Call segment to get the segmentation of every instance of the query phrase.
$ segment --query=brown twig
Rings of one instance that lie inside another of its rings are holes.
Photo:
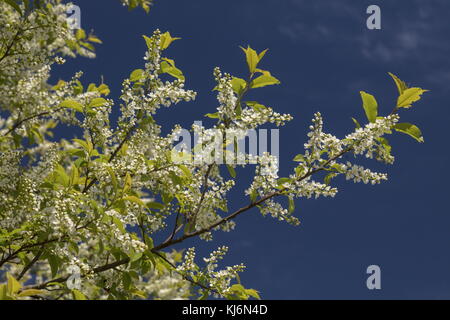
[[[133,126],[127,132],[125,136],[118,146],[116,148],[111,155],[108,161],[108,162],[112,162],[112,160],[116,157],[118,153],[126,142],[130,137],[132,133],[135,129],[137,127]],[[95,176],[83,190],[82,193],[86,193],[98,180]]]
[[[205,290],[207,290],[215,293],[220,295],[220,293],[216,290],[212,288],[202,284],[177,271],[176,268],[176,267],[172,262],[167,259],[161,254],[159,252],[155,252],[156,256],[157,255],[171,266],[175,271],[176,272],[182,276],[184,280],[185,280]]]
[[[26,273],[39,259],[43,253],[44,251],[44,246],[42,246],[39,250],[37,254],[35,256],[23,269],[17,279],[18,280],[20,280]]]

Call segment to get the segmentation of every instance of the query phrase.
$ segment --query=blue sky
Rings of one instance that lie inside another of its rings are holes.
[[[422,129],[426,143],[419,144],[407,136],[398,134],[390,138],[396,160],[392,167],[365,161],[361,162],[389,174],[389,181],[377,186],[348,183],[342,178],[333,183],[340,189],[335,199],[299,200],[296,204],[296,215],[303,223],[297,228],[260,215],[256,209],[238,217],[236,230],[231,233],[216,233],[214,244],[196,241],[185,243],[186,247],[194,245],[205,255],[219,245],[229,245],[231,250],[225,262],[229,264],[244,262],[249,269],[241,276],[245,286],[260,290],[264,299],[430,299],[450,298],[450,213],[448,209],[450,172],[447,168],[450,153],[448,149],[449,121],[448,97],[450,77],[450,50],[448,17],[450,2],[443,0],[371,1],[337,0],[263,0],[220,1],[196,0],[157,0],[149,16],[139,9],[129,13],[117,0],[74,0],[81,7],[83,28],[94,31],[105,43],[97,46],[96,60],[77,59],[56,70],[53,78],[68,78],[78,70],[84,70],[83,83],[100,82],[101,74],[113,90],[113,97],[118,97],[122,80],[133,70],[142,66],[145,47],[141,34],[149,35],[157,28],[183,38],[173,44],[167,53],[185,73],[188,87],[200,93],[196,101],[164,110],[155,117],[167,132],[176,122],[185,127],[216,108],[212,70],[216,65],[236,76],[245,76],[246,66],[240,46],[250,45],[259,51],[270,48],[261,65],[282,81],[281,85],[258,90],[251,98],[283,112],[292,114],[295,119],[280,131],[281,175],[288,175],[294,164],[291,160],[297,153],[302,152],[308,127],[314,112],[321,111],[324,119],[325,130],[342,137],[353,128],[351,117],[365,120],[358,91],[363,90],[376,96],[382,113],[389,113],[396,98],[396,88],[386,72],[393,72],[408,83],[431,90],[415,107],[402,113],[402,121],[414,123]],[[230,211],[247,203],[241,192],[248,185],[253,169],[237,170],[242,183],[231,194]],[[372,4],[380,5],[382,15],[382,30],[366,29],[366,8]],[[382,289],[369,291],[366,287],[366,268],[372,264],[380,265]]]

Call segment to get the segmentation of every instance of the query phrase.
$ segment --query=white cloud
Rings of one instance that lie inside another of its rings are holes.
[[[280,33],[295,42],[310,41],[323,42],[355,48],[365,59],[388,62],[406,59],[430,61],[450,55],[450,42],[442,40],[449,37],[450,27],[447,22],[446,15],[450,8],[450,2],[443,0],[432,0],[428,1],[412,0],[402,6],[397,2],[381,2],[382,24],[382,30],[368,30],[365,25],[367,15],[365,11],[366,7],[359,2],[344,0],[336,1],[326,0],[291,0],[291,12],[284,22],[278,27]]]

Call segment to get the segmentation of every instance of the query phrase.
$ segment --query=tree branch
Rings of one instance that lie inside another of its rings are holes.
[[[1,62],[9,55],[10,51],[14,45],[15,42],[19,36],[23,31],[23,30],[19,28],[8,46],[7,46],[5,51],[3,55],[0,58],[0,62]]]
[[[130,137],[132,133],[135,129],[137,127],[133,126],[127,132],[124,138],[113,152],[110,157],[108,161],[109,162],[110,162],[114,159],[125,143]],[[82,193],[86,193],[98,180],[95,176],[83,190]]]
[[[216,290],[210,287],[204,285],[192,279],[176,270],[176,266],[162,255],[158,252],[155,252],[156,256],[157,255],[166,262],[173,268],[174,268],[174,271],[181,275],[183,278],[185,280],[205,290],[211,291],[219,295],[221,294]]]
[[[48,286],[53,283],[62,283],[67,281],[69,277],[70,276],[64,276],[66,277],[61,277],[50,280],[40,284],[23,287],[20,291],[31,289],[44,289]],[[120,260],[119,260],[112,263],[106,264],[102,266],[94,268],[93,271],[96,275],[96,273],[100,273],[117,267],[125,264],[129,263],[130,259],[129,258],[125,258]]]
[[[42,246],[39,250],[37,254],[35,256],[23,269],[17,279],[18,280],[20,280],[26,273],[39,259],[43,253],[44,251],[44,246]]]
[[[158,245],[153,248],[151,252],[155,252],[173,245],[182,242],[187,239],[200,235],[204,233],[209,232],[216,227],[221,225],[235,218],[242,213],[247,211],[272,198],[283,194],[282,190],[278,191],[275,191],[246,206],[239,209],[227,216],[221,219],[215,223],[209,226],[194,232],[188,233],[176,239],[169,239]],[[314,174],[324,170],[327,165],[333,161],[339,158],[346,153],[352,150],[352,147],[348,147],[335,156],[331,158],[324,163],[321,168],[318,168],[307,173],[297,180],[301,181],[309,177]]]
[[[33,115],[18,121],[3,135],[6,136],[17,129],[19,127],[25,122],[42,116],[50,114],[50,111],[46,111],[38,114]],[[54,110],[54,112],[58,111],[59,110]]]

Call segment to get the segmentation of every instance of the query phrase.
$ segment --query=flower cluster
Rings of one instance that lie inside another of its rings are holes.
[[[188,249],[185,255],[183,263],[176,268],[177,272],[194,279],[203,279],[204,283],[203,287],[212,290],[216,297],[222,297],[230,293],[232,282],[238,278],[238,273],[243,272],[246,267],[242,264],[229,266],[224,269],[217,270],[220,262],[229,250],[229,247],[223,246],[210,253],[209,258],[203,258],[203,261],[207,264],[201,269],[195,262],[195,248]]]
[[[347,180],[353,180],[354,182],[358,182],[362,181],[366,184],[370,182],[372,185],[379,183],[383,180],[387,180],[387,175],[382,173],[376,173],[364,168],[364,167],[353,164],[353,165],[348,161],[347,164],[341,166],[345,170],[345,175]]]
[[[217,66],[214,70],[214,76],[217,83],[216,89],[218,92],[217,99],[219,103],[217,109],[222,118],[234,119],[236,117],[237,105],[238,99],[234,92],[232,82],[232,76],[227,73],[223,74]]]
[[[360,155],[364,154],[368,158],[373,158],[373,153],[380,150],[377,146],[379,143],[378,139],[382,137],[383,135],[391,133],[394,126],[399,120],[399,116],[397,114],[393,114],[386,117],[378,118],[374,123],[369,123],[362,128],[358,128],[352,133],[346,136],[347,144],[351,145],[355,155]],[[380,159],[385,160],[389,163],[392,162],[389,157],[388,159],[384,153],[379,155]]]
[[[309,127],[311,131],[307,135],[309,138],[308,142],[303,145],[306,150],[305,155],[313,165],[313,167],[316,166],[316,167],[320,165],[320,160],[322,159],[322,155],[326,152],[329,158],[333,158],[341,152],[343,148],[343,144],[341,140],[334,136],[323,132],[323,120],[320,112],[316,112],[312,121],[314,123]],[[318,161],[319,163],[313,163]]]

